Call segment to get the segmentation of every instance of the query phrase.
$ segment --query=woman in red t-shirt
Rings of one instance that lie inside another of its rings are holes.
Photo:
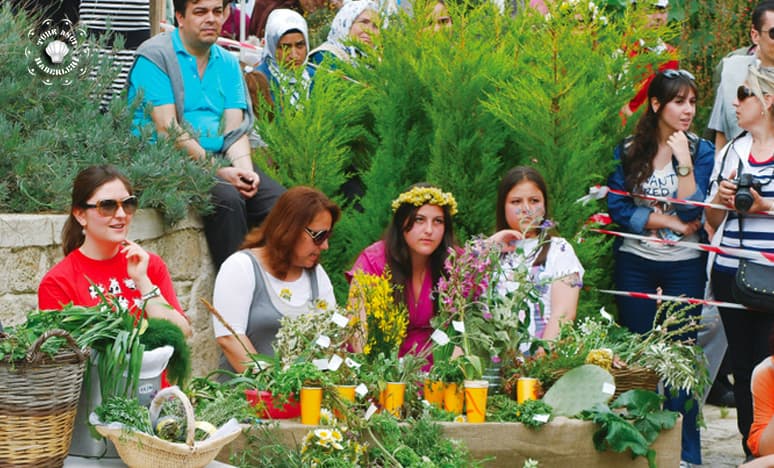
[[[38,289],[38,305],[40,309],[60,309],[68,303],[90,307],[98,303],[101,295],[113,297],[132,312],[138,314],[144,310],[146,317],[161,318],[176,324],[186,336],[191,336],[191,327],[177,299],[167,267],[159,256],[146,251],[137,244],[127,239],[130,223],[139,205],[127,178],[112,165],[99,165],[84,169],[76,177],[73,183],[71,212],[62,231],[62,241],[65,258],[54,266],[43,278]]]

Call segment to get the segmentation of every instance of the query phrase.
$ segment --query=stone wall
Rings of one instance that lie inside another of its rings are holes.
[[[165,226],[159,213],[154,210],[140,210],[135,216],[131,226],[129,237],[147,249],[160,255],[165,261],[171,274],[180,303],[192,322],[193,334],[189,341],[192,349],[194,375],[203,375],[218,366],[218,352],[213,335],[210,314],[198,298],[204,298],[211,302],[215,274],[203,233],[201,219],[191,214],[174,226]],[[67,215],[57,214],[0,214],[0,321],[5,325],[22,323],[27,312],[36,307],[36,294],[38,283],[47,270],[62,258],[60,232]]]

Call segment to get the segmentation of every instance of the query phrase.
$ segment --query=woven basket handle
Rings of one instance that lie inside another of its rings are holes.
[[[36,362],[45,357],[48,357],[48,354],[41,352],[40,347],[49,339],[53,337],[60,337],[65,339],[68,345],[75,353],[78,359],[78,362],[82,362],[87,359],[87,354],[82,350],[79,347],[75,341],[69,333],[60,329],[53,329],[45,332],[36,340],[27,354],[26,360],[31,363]]]
[[[182,403],[184,408],[186,419],[186,444],[193,447],[195,434],[195,418],[193,408],[187,396],[180,390],[178,386],[173,386],[162,389],[158,392],[151,403],[150,408],[150,414],[151,420],[154,424],[158,417],[165,399],[171,396],[177,397]]]

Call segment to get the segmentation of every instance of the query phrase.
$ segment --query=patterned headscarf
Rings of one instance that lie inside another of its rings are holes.
[[[333,19],[330,31],[327,37],[327,42],[342,49],[349,50],[343,43],[347,42],[351,28],[358,16],[368,9],[378,12],[378,6],[369,0],[353,0],[344,4]]]

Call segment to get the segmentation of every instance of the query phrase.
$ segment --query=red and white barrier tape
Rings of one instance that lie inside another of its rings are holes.
[[[641,299],[649,299],[659,301],[666,301],[692,304],[707,305],[713,305],[718,307],[738,309],[746,310],[748,308],[740,304],[720,301],[692,298],[681,296],[674,296],[668,295],[614,290],[598,289],[597,291],[608,294],[631,297]]]
[[[637,198],[668,203],[686,205],[704,208],[711,208],[729,211],[735,211],[734,208],[725,205],[668,197],[639,194],[613,189],[607,186],[596,185],[589,188],[589,194],[577,199],[575,203],[586,203],[592,200],[599,200],[605,198],[609,192],[621,196]],[[767,215],[774,216],[774,211],[764,211],[760,212],[756,212],[753,214]]]
[[[730,247],[722,247],[686,241],[673,241],[659,238],[603,229],[593,228],[592,231],[615,236],[669,245],[677,245],[690,248],[696,250],[711,252],[718,254],[754,260],[766,260],[767,262],[774,263],[774,253],[768,252],[756,251]]]

